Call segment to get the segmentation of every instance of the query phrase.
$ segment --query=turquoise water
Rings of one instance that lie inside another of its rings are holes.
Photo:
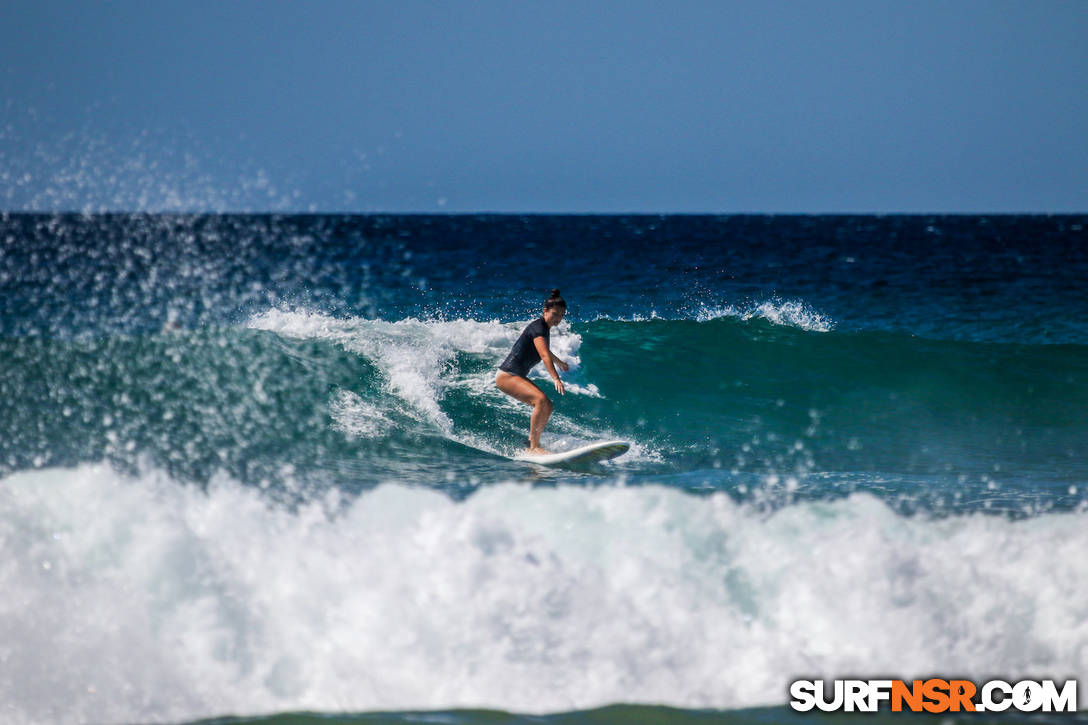
[[[1081,443],[1088,438],[1088,347],[921,339],[900,333],[806,329],[765,319],[725,316],[704,320],[595,320],[562,325],[555,333],[552,346],[575,363],[547,438],[557,447],[602,437],[630,439],[636,451],[608,467],[573,473],[550,472],[551,482],[577,485],[623,476],[627,484],[660,483],[693,491],[724,491],[744,502],[757,496],[769,503],[869,491],[897,509],[923,508],[937,514],[988,509],[1015,514],[1076,509],[1085,501],[1088,473]],[[501,460],[524,445],[527,411],[493,388],[494,371],[523,323],[499,321],[341,318],[318,313],[268,311],[238,327],[76,340],[27,338],[1,340],[9,415],[0,425],[5,443],[0,465],[2,473],[104,459],[123,472],[152,467],[201,485],[217,473],[288,496],[288,482],[354,494],[388,481],[437,488],[461,499],[483,486],[526,477],[522,465]],[[791,490],[783,493],[773,479],[790,480]],[[552,391],[540,370],[540,387]]]

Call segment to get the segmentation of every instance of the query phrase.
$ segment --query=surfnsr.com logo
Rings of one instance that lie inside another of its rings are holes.
[[[930,678],[926,680],[913,680],[909,684],[902,680],[834,680],[831,688],[822,680],[797,680],[790,684],[790,707],[797,711],[806,712],[815,708],[822,711],[875,712],[886,702],[894,713],[903,711],[936,713],[953,712],[999,712],[1011,709],[1023,712],[1075,712],[1077,707],[1077,680],[1068,680],[1059,687],[1053,680],[1027,680],[1011,683],[1000,680],[991,680],[979,686],[968,680]]]

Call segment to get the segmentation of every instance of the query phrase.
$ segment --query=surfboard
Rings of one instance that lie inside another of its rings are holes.
[[[630,443],[619,440],[611,440],[592,443],[566,451],[547,454],[532,454],[525,452],[520,453],[513,456],[514,460],[524,461],[544,465],[579,464],[598,462],[612,459],[621,455],[629,450]]]

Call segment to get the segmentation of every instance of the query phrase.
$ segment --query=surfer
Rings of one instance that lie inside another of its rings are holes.
[[[549,350],[550,328],[557,326],[562,320],[566,311],[566,305],[558,289],[554,289],[544,304],[543,314],[524,329],[497,373],[496,384],[499,389],[512,397],[533,407],[530,423],[529,453],[544,454],[549,452],[540,447],[540,436],[553,410],[553,405],[540,388],[527,378],[528,371],[542,360],[554,382],[556,390],[561,396],[565,393],[563,384],[556,370],[557,367],[565,372],[569,370],[569,365]]]

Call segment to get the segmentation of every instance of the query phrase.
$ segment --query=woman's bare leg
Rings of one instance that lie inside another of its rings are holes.
[[[540,436],[553,410],[553,405],[547,397],[534,383],[523,377],[500,371],[496,379],[496,385],[500,390],[516,399],[533,407],[530,422],[529,451],[536,453],[547,453],[540,445]]]

